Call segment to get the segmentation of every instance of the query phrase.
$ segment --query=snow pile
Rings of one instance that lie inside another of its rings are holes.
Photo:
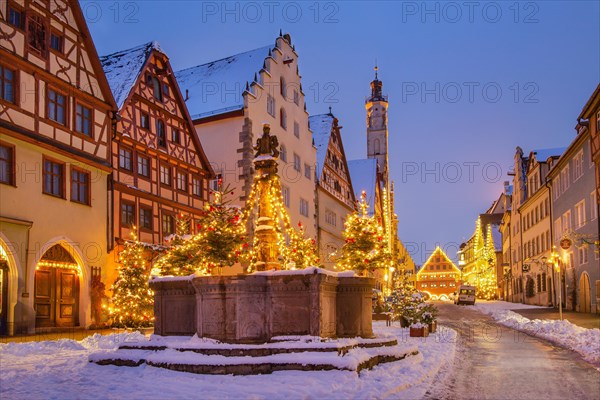
[[[52,354],[44,354],[37,351],[28,343],[0,346],[0,398],[46,399],[51,398],[72,399],[123,398],[181,398],[226,399],[304,399],[308,398],[369,399],[392,397],[410,399],[423,398],[441,366],[450,362],[454,356],[456,343],[456,332],[441,326],[436,333],[426,338],[409,338],[407,329],[398,326],[386,327],[384,323],[375,322],[374,330],[379,338],[384,334],[393,336],[404,346],[418,346],[420,354],[399,361],[380,365],[359,374],[353,371],[281,371],[269,375],[239,376],[196,375],[147,366],[133,367],[101,366],[88,361],[89,355],[99,347],[138,340],[145,340],[138,334],[113,335],[102,338],[93,337],[80,342],[45,342],[37,345],[39,349],[74,346],[69,350],[62,350]],[[145,356],[140,350],[132,350],[138,355]],[[6,351],[7,346],[11,348],[11,352]]]
[[[294,275],[300,275],[323,274],[328,275],[336,277],[355,277],[355,271],[343,271],[339,272],[327,270],[322,268],[312,266],[303,269],[293,270],[278,270],[258,271],[251,274],[254,275],[266,275],[271,276]]]
[[[588,329],[577,326],[566,320],[541,320],[539,319],[531,320],[507,309],[544,308],[520,304],[501,302],[489,302],[476,304],[476,308],[489,315],[495,320],[503,325],[526,333],[532,336],[542,338],[560,346],[573,350],[582,355],[584,359],[596,365],[600,364],[600,329]]]

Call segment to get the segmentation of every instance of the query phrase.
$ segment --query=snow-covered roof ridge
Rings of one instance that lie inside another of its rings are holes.
[[[123,50],[107,55],[100,57],[100,61],[114,97],[118,108],[121,109],[130,92],[137,80],[150,54],[155,50],[166,55],[157,41],[152,41],[129,49]]]
[[[313,138],[314,144],[317,150],[317,176],[320,181],[326,156],[333,126],[334,118],[332,114],[320,114],[309,117],[309,124],[310,128],[313,133]]]
[[[373,214],[375,209],[374,206],[376,193],[377,177],[377,160],[373,158],[353,160],[348,161],[348,168],[352,182],[352,186],[355,191],[356,198],[359,199],[362,191],[365,191],[367,196],[367,202],[369,206],[369,213]]]
[[[255,75],[260,82],[259,73],[263,68],[266,59],[271,56],[274,45],[268,45],[224,58],[184,69],[174,72],[182,92],[187,93],[186,103],[190,112],[192,119],[196,119],[212,115],[216,115],[231,111],[242,109],[244,104],[243,94],[246,89],[246,83],[254,82]]]

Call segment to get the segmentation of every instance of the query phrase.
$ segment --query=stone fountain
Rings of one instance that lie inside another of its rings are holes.
[[[279,336],[307,335],[325,338],[348,337],[372,337],[372,291],[375,279],[355,276],[350,272],[337,273],[317,268],[292,271],[281,271],[279,259],[274,211],[268,197],[269,184],[277,173],[278,139],[270,133],[270,125],[264,125],[262,136],[257,140],[254,163],[259,194],[257,226],[255,233],[257,240],[258,272],[233,276],[195,276],[180,278],[159,278],[151,281],[150,285],[155,294],[155,334],[163,336],[176,335],[193,335],[233,343],[266,343]]]

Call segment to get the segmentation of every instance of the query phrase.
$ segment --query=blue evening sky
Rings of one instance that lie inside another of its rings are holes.
[[[533,149],[567,146],[573,138],[577,116],[600,80],[600,7],[597,1],[480,2],[362,1],[327,2],[290,2],[268,1],[247,2],[153,1],[83,1],[82,6],[100,56],[153,40],[158,40],[169,56],[175,70],[203,63],[273,43],[280,29],[290,33],[300,58],[299,63],[309,114],[326,113],[330,105],[343,126],[344,145],[349,159],[366,157],[364,97],[369,94],[375,60],[379,65],[384,91],[389,97],[389,145],[391,176],[395,183],[399,233],[417,263],[424,262],[437,243],[455,259],[457,245],[473,233],[477,214],[484,212],[501,191],[517,145],[527,152]]]

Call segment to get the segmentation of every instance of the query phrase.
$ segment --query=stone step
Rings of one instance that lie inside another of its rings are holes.
[[[183,352],[176,349],[165,349],[156,351],[137,349],[121,349],[111,352],[102,352],[90,354],[89,361],[100,365],[137,366],[144,364],[151,366],[177,371],[201,374],[229,374],[240,375],[263,374],[288,370],[311,371],[345,370],[359,372],[365,369],[370,369],[381,363],[398,361],[412,355],[419,354],[416,345],[400,344],[366,348],[357,346],[342,354],[335,351],[322,351],[310,352],[303,348],[293,352],[273,354],[261,356],[235,356],[209,355],[193,352]]]
[[[278,344],[285,343],[289,344],[289,342],[280,342],[262,345],[247,346],[235,345],[235,347],[227,347],[223,346],[217,347],[186,347],[161,345],[133,344],[124,344],[119,346],[119,349],[128,350],[138,350],[161,351],[170,348],[182,352],[188,351],[205,355],[219,355],[229,357],[241,357],[245,356],[254,357],[258,357],[279,354],[283,354],[309,352],[336,352],[340,355],[344,355],[350,350],[356,348],[370,348],[396,346],[398,343],[396,339],[381,341],[360,341],[357,343],[342,345],[335,342],[318,343],[322,346],[311,346],[310,343],[302,343],[307,346],[299,347],[277,347]]]

